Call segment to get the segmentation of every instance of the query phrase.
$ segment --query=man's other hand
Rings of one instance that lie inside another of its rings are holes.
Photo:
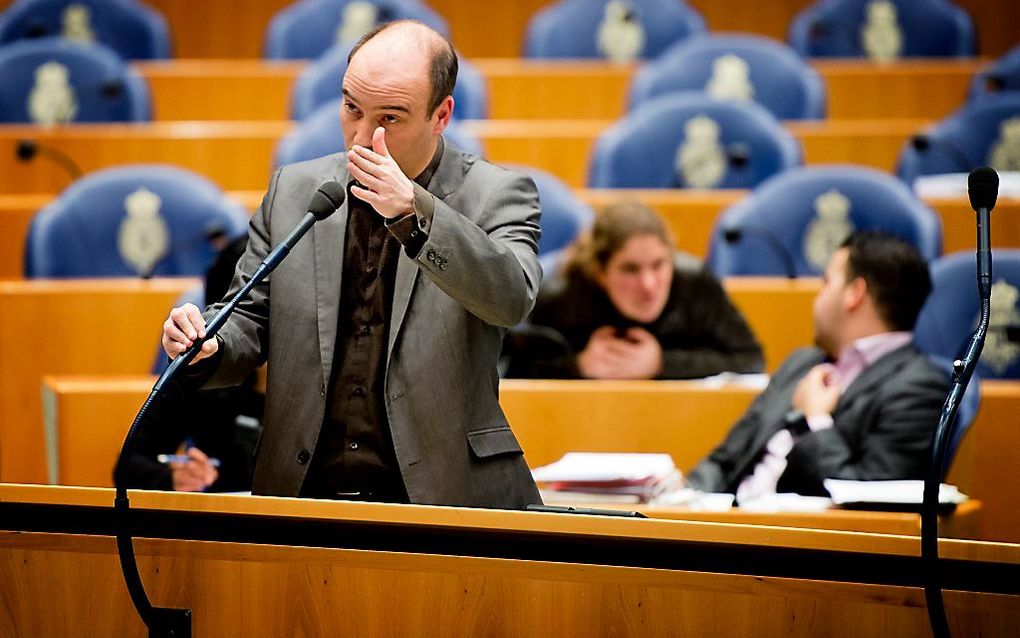
[[[349,172],[361,186],[353,186],[351,190],[352,194],[371,205],[379,214],[389,220],[413,212],[414,208],[414,191],[412,182],[402,171],[387,149],[385,141],[385,128],[379,127],[374,130],[371,149],[356,144],[347,151]]]
[[[199,309],[193,304],[188,303],[183,306],[172,309],[163,326],[162,345],[168,356],[173,359],[187,350],[197,339],[204,339],[206,334],[206,324]],[[202,346],[201,350],[189,364],[192,364],[213,354],[218,350],[218,341],[213,338],[205,341]]]

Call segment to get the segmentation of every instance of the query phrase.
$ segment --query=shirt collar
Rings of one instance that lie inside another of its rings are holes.
[[[862,359],[865,367],[870,366],[885,355],[910,343],[914,339],[911,331],[893,331],[870,335],[856,340],[840,354],[840,361],[848,356],[856,356]]]
[[[442,136],[439,136],[434,154],[430,162],[426,167],[413,181],[424,188],[427,188],[429,183],[437,170],[444,150],[445,144]]]

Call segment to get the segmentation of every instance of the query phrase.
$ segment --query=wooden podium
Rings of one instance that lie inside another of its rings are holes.
[[[916,537],[747,525],[221,495],[132,492],[137,528],[135,545],[143,581],[154,606],[191,608],[194,636],[844,636],[930,636],[920,578],[919,545]],[[112,489],[0,485],[0,636],[145,636],[120,575],[113,535]],[[949,623],[954,636],[1014,636],[1020,620],[1020,545],[943,539],[942,546]]]

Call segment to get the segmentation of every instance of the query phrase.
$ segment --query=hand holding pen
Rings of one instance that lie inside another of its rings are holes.
[[[157,460],[162,463],[168,463],[172,469],[173,487],[174,491],[203,491],[218,479],[219,460],[208,456],[189,441],[185,443],[186,451],[184,455],[158,455]]]

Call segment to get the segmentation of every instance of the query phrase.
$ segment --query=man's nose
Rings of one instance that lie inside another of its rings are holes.
[[[375,126],[373,126],[362,117],[362,121],[358,123],[354,137],[352,141],[352,145],[358,145],[369,148],[372,148],[372,140]]]

